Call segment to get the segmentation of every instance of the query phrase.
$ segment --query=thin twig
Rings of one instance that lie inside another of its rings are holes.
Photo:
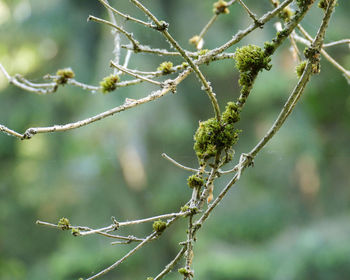
[[[242,0],[238,0],[238,1],[241,5],[246,11],[248,13],[249,17],[251,17],[255,23],[260,24],[258,18],[257,20],[257,16],[251,11],[250,10],[245,4]]]
[[[91,124],[92,123],[98,121],[115,114],[135,107],[155,100],[164,96],[170,91],[174,91],[175,87],[187,77],[192,71],[192,69],[188,68],[177,76],[178,77],[173,80],[168,81],[163,88],[157,91],[153,92],[147,96],[143,98],[130,102],[130,100],[119,106],[115,107],[111,109],[89,118],[75,122],[62,125],[57,125],[46,127],[36,127],[28,128],[22,135],[14,131],[13,135],[21,139],[31,139],[35,134],[44,133],[56,132],[61,131],[66,131],[74,129]]]
[[[340,71],[342,72],[344,76],[348,79],[350,79],[350,71],[345,69],[343,66],[342,66],[322,48],[321,47],[320,53],[335,67]],[[311,42],[313,41],[313,39],[303,27],[302,27],[299,23],[298,28],[303,35],[306,39],[306,40],[299,36],[295,34],[294,36],[297,41],[302,43],[308,46],[310,46]]]
[[[336,41],[325,44],[323,44],[323,48],[331,47],[334,46],[342,44],[350,44],[350,39],[345,39],[337,41]]]
[[[96,22],[105,24],[110,26],[114,28],[124,35],[129,39],[133,46],[135,50],[138,50],[139,42],[135,39],[133,37],[132,33],[130,33],[126,31],[121,27],[111,22],[91,15],[89,15],[88,20],[89,21],[91,20]]]
[[[199,170],[197,169],[192,168],[188,167],[185,166],[179,163],[167,155],[168,154],[162,153],[162,157],[166,159],[175,165],[187,171],[194,172],[199,172]]]
[[[155,278],[154,276],[154,280],[158,280],[161,279],[173,269],[176,264],[182,257],[186,251],[186,247],[182,247],[182,248],[172,261],[167,264],[163,271],[161,271]]]
[[[147,27],[151,28],[155,27],[150,23],[148,23],[130,16],[122,13],[111,6],[103,0],[97,0],[102,4],[108,9],[113,12],[122,17],[126,20],[129,20],[138,23]]]
[[[185,51],[178,43],[169,33],[167,30],[167,26],[164,22],[160,22],[150,11],[137,0],[130,0],[134,4],[149,17],[151,18],[154,23],[155,23],[159,30],[170,43],[173,47],[177,49],[184,59],[188,62],[190,66],[194,71],[200,80],[203,86],[204,91],[205,90],[211,101],[217,120],[220,120],[221,117],[220,110],[215,94],[212,89],[209,82],[205,78],[201,71],[199,70],[198,66],[194,64],[193,60],[187,55]]]
[[[110,63],[111,67],[112,66],[119,70],[132,76],[138,79],[140,79],[159,86],[162,86],[162,83],[157,81],[155,81],[144,76],[140,75],[137,74],[123,67],[116,64],[112,61]]]

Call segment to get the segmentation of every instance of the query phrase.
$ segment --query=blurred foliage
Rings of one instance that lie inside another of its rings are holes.
[[[191,192],[185,182],[189,174],[165,161],[160,156],[163,151],[186,165],[196,166],[197,162],[193,148],[193,135],[199,121],[211,117],[211,106],[195,77],[190,77],[179,86],[176,94],[77,130],[67,132],[36,136],[30,141],[19,140],[0,134],[0,280],[30,279],[41,280],[76,279],[90,275],[109,265],[125,253],[132,245],[112,246],[102,237],[75,238],[68,233],[35,226],[36,219],[55,222],[67,216],[73,224],[97,227],[109,225],[111,215],[122,221],[175,211],[185,203]],[[300,103],[279,133],[256,158],[255,167],[248,170],[199,233],[195,250],[194,267],[197,279],[206,280],[318,279],[323,280],[341,280],[350,278],[350,175],[349,171],[350,107],[349,85],[339,72],[323,58],[321,74],[313,77]],[[112,71],[107,64],[112,57],[113,41],[109,28],[85,20],[89,14],[106,18],[107,14],[98,1],[22,0],[0,0],[0,61],[11,74],[20,73],[36,82],[47,73],[55,73],[59,68],[71,67],[80,81],[96,84]],[[11,86],[0,75],[0,123],[20,131],[32,126],[59,124],[82,119],[121,104],[126,97],[137,98],[147,95],[153,88],[145,85],[117,90],[109,95],[93,94],[68,86],[49,96],[37,96]],[[274,55],[272,71],[261,74],[242,114],[239,127],[243,132],[236,147],[236,154],[250,150],[271,125],[296,81],[295,67],[297,63],[292,60],[287,43]],[[184,222],[180,222],[155,243],[148,246],[102,279],[145,279],[158,273],[177,252],[179,242],[185,239]],[[169,31],[187,48],[192,49],[187,40],[199,32],[212,14],[212,1],[155,1],[144,1],[157,15],[170,23]],[[221,106],[239,96],[238,74],[233,61],[221,61],[201,68],[212,83]],[[234,33],[251,23],[241,7],[234,4],[229,14],[220,17],[205,38],[205,48],[215,47],[229,39]],[[348,37],[350,1],[340,1],[327,33],[327,42]],[[142,27],[126,22],[127,29],[132,30],[139,42],[166,49],[169,45],[155,32],[146,32]],[[142,70],[155,70],[164,58],[135,53],[130,62],[130,67]],[[250,43],[262,46],[263,42],[272,38],[275,31],[271,22],[262,30],[257,30],[242,41],[239,46]],[[315,7],[301,24],[312,34],[316,33],[323,11]],[[328,49],[348,70],[350,66],[350,53],[347,45]],[[143,15],[127,1],[110,0],[120,10],[143,19]],[[246,0],[246,4],[260,16],[270,8],[269,1]],[[133,228],[130,233],[141,236],[153,230],[151,224]],[[221,178],[215,186],[214,195],[218,193],[228,179]],[[167,279],[181,279],[177,272],[173,272]]]

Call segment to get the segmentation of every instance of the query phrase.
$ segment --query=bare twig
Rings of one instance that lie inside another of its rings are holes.
[[[220,120],[221,116],[220,113],[220,109],[215,95],[209,82],[205,78],[202,73],[199,69],[197,65],[195,65],[192,59],[187,55],[185,51],[173,37],[169,33],[167,30],[167,24],[158,20],[150,11],[137,0],[131,0],[131,2],[135,4],[140,10],[144,12],[147,16],[151,18],[154,23],[155,23],[159,30],[170,43],[173,47],[177,49],[182,56],[189,64],[200,80],[203,86],[203,88],[206,92],[210,99],[217,119]]]
[[[91,20],[96,22],[105,24],[110,26],[114,28],[119,32],[126,36],[130,41],[132,44],[134,48],[134,50],[138,50],[139,42],[135,39],[134,38],[132,34],[126,31],[121,27],[111,22],[91,15],[89,15],[88,20],[89,21]]]
[[[186,247],[182,247],[182,248],[173,260],[167,264],[163,271],[161,271],[155,278],[154,276],[154,280],[158,280],[161,279],[173,269],[176,264],[182,257],[186,251]]]
[[[132,76],[138,79],[140,79],[144,81],[146,81],[155,85],[162,86],[162,83],[153,80],[141,75],[137,74],[132,71],[130,71],[127,69],[114,63],[112,60],[109,64],[119,70]]]

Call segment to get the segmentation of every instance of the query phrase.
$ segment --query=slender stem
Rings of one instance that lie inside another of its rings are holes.
[[[158,86],[162,86],[162,83],[153,80],[141,75],[139,75],[123,67],[116,64],[112,61],[111,60],[110,64],[117,69],[134,77],[150,83],[154,84]]]
[[[304,71],[297,84],[284,106],[279,115],[272,126],[264,137],[260,141],[251,151],[249,154],[253,157],[257,156],[256,155],[267,143],[277,132],[281,127],[291,112],[295,105],[297,100],[299,99],[304,90],[306,85],[309,80],[312,73],[312,64],[315,62],[309,60]],[[317,34],[317,35],[310,46],[314,48],[319,51],[321,48],[324,37],[325,32],[335,5],[336,0],[330,0],[330,2]]]
[[[330,63],[340,71],[341,71],[346,78],[350,79],[350,71],[345,69],[343,66],[342,66],[332,57],[323,49],[321,49],[320,52]],[[302,27],[299,23],[298,28],[303,35],[306,39],[306,40],[303,38],[295,34],[295,39],[300,42],[308,46],[310,46],[310,45],[313,40],[313,39],[303,27]]]
[[[89,15],[88,20],[89,21],[91,20],[96,22],[105,24],[110,26],[114,28],[118,31],[126,36],[130,41],[133,45],[134,49],[138,50],[139,42],[135,39],[133,38],[132,34],[126,31],[121,27],[117,25],[112,23],[112,22],[99,18],[91,15]]]
[[[149,102],[153,101],[166,95],[169,91],[173,91],[175,87],[187,77],[191,72],[190,68],[184,71],[178,75],[176,79],[172,80],[166,84],[163,88],[157,91],[153,92],[147,96],[143,98],[130,102],[130,100],[119,106],[115,107],[111,109],[89,118],[75,122],[62,125],[57,125],[46,127],[36,127],[28,128],[22,135],[16,132],[11,134],[21,139],[31,139],[35,134],[44,133],[56,132],[61,131],[66,131],[74,129],[91,124],[92,123],[121,112]]]
[[[259,22],[255,14],[252,12],[250,10],[245,4],[242,0],[238,0],[238,1],[241,5],[245,9],[249,16],[250,17],[252,18],[255,23],[259,24]]]
[[[181,55],[189,64],[200,80],[202,84],[204,89],[209,97],[211,101],[217,120],[220,120],[221,117],[220,110],[215,94],[212,89],[208,81],[207,81],[197,65],[195,65],[192,59],[188,56],[184,50],[178,43],[169,33],[167,30],[167,26],[164,22],[160,22],[152,13],[137,0],[131,0],[131,2],[137,6],[141,10],[149,17],[150,17],[157,26],[159,30],[170,43],[173,47],[177,49]]]
[[[192,168],[188,167],[185,166],[179,163],[167,155],[168,154],[162,153],[162,157],[166,159],[175,165],[187,171],[194,172],[199,172],[199,170],[197,169]]]
[[[112,270],[119,265],[128,258],[135,253],[145,245],[157,236],[157,232],[153,232],[152,234],[147,237],[140,243],[120,259],[105,269],[96,274],[91,277],[90,277],[85,280],[92,280],[97,278],[103,275]]]
[[[166,266],[163,271],[161,271],[155,278],[154,276],[154,280],[158,280],[161,279],[173,269],[176,264],[182,257],[186,251],[186,247],[182,247],[182,248],[171,262],[166,265]]]
[[[233,36],[233,38],[221,46],[211,51],[207,54],[208,56],[215,55],[221,53],[227,49],[240,41],[246,36],[253,31],[258,28],[261,27],[261,24],[264,24],[274,17],[293,1],[294,0],[285,0],[285,1],[272,11],[268,12],[260,18],[258,20],[259,23],[255,22],[247,28],[244,30],[240,31]]]
[[[323,44],[323,48],[331,47],[334,46],[342,44],[350,44],[350,39],[345,39],[337,41],[336,41],[325,44]]]
[[[140,24],[150,28],[153,28],[152,24],[148,23],[130,16],[122,13],[111,6],[106,1],[102,0],[97,0],[108,9],[113,12],[127,20],[133,21]]]

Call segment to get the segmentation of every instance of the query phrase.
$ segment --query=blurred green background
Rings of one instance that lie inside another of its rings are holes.
[[[37,219],[55,223],[62,217],[68,217],[73,225],[86,225],[94,228],[109,225],[111,215],[122,221],[176,211],[187,201],[191,193],[186,184],[187,173],[161,158],[163,151],[185,165],[197,167],[193,149],[193,135],[199,121],[212,116],[211,106],[197,79],[192,76],[179,85],[176,95],[170,94],[159,100],[82,128],[63,133],[38,135],[28,142],[0,134],[0,279],[61,280],[90,276],[114,262],[135,245],[110,246],[110,240],[96,236],[76,238],[68,233],[34,225]],[[304,279],[339,280],[350,279],[350,92],[347,80],[329,63],[322,58],[320,75],[313,77],[296,109],[276,136],[257,157],[254,168],[249,168],[198,234],[194,260],[195,280],[275,280]],[[106,10],[95,0],[0,0],[0,61],[11,74],[19,73],[38,83],[44,75],[65,67],[72,67],[79,81],[97,85],[101,79],[112,71],[108,65],[112,58],[113,40],[108,27],[85,21],[89,14],[107,18]],[[67,85],[52,95],[40,96],[26,92],[8,84],[0,73],[0,123],[20,132],[31,126],[45,126],[70,122],[89,117],[123,103],[125,98],[141,98],[155,88],[147,85],[122,88],[108,95],[94,94]],[[286,41],[273,58],[273,68],[260,74],[238,126],[243,130],[235,154],[249,151],[270,127],[297,80],[294,68],[295,64]],[[141,279],[158,274],[179,249],[179,242],[185,240],[185,222],[181,221],[170,229],[157,241],[149,245],[102,279]],[[212,15],[212,1],[173,1],[142,1],[160,18],[170,22],[169,30],[182,46],[192,49],[187,40],[199,32]],[[238,74],[233,61],[223,61],[200,67],[213,85],[221,107],[239,95]],[[235,32],[248,26],[251,21],[237,4],[230,8],[230,14],[220,17],[205,38],[205,48],[213,48],[230,39]],[[340,1],[327,32],[327,42],[349,37],[350,1]],[[141,43],[163,48],[169,48],[161,35],[132,23],[120,21]],[[136,53],[130,60],[130,68],[153,70],[166,58]],[[275,34],[272,21],[262,30],[255,30],[237,46],[251,43],[261,46]],[[302,23],[305,29],[315,36],[323,12],[315,6]],[[350,69],[349,46],[330,47],[329,51],[345,68]],[[127,1],[110,0],[111,4],[122,11],[143,19],[143,15]],[[268,0],[258,1],[246,0],[246,4],[260,16],[271,8]],[[151,224],[124,230],[120,232],[142,237],[151,231]],[[230,177],[219,179],[213,195],[218,194]],[[182,279],[178,272],[172,272],[167,279]]]

